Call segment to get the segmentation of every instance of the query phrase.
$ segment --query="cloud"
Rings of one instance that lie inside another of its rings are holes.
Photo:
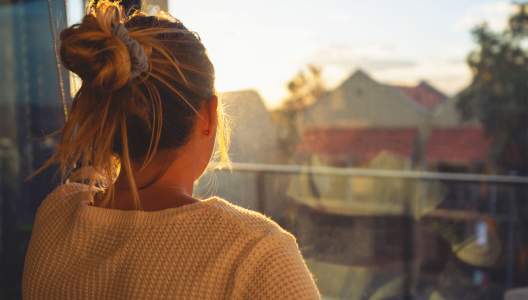
[[[320,49],[311,57],[311,62],[325,66],[336,67],[348,69],[355,67],[360,67],[372,71],[382,71],[394,69],[411,68],[417,66],[414,60],[398,56],[397,51],[394,46],[386,45],[360,46],[339,45]]]
[[[464,58],[450,53],[438,56],[412,57],[406,55],[396,47],[384,45],[333,45],[335,46],[322,48],[313,55],[310,62],[318,64],[323,67],[325,77],[332,86],[346,78],[357,68],[362,68],[381,82],[396,84],[413,85],[422,80],[426,80],[448,94],[454,94],[467,85],[470,75]]]
[[[491,29],[498,31],[506,28],[509,16],[515,11],[515,6],[509,1],[499,1],[497,2],[489,3],[478,6],[475,6],[469,9],[455,24],[455,29],[458,31],[467,31],[484,22],[488,23]]]
[[[465,62],[455,58],[447,58],[430,61],[421,61],[412,69],[408,69],[392,70],[380,72],[373,72],[374,76],[383,82],[387,82],[395,84],[413,85],[422,80],[426,80],[445,93],[450,94],[454,94],[458,92],[468,84],[471,78],[470,72]]]

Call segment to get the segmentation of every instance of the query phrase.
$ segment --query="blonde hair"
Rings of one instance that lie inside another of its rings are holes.
[[[61,131],[61,138],[56,151],[41,169],[57,163],[64,180],[76,170],[88,167],[96,171],[104,180],[102,184],[96,177],[89,178],[89,185],[102,185],[106,193],[103,199],[103,205],[113,202],[114,188],[113,182],[120,170],[124,171],[133,195],[134,207],[141,209],[139,195],[132,169],[133,163],[141,163],[141,169],[150,162],[160,148],[178,148],[186,143],[197,116],[197,109],[203,101],[209,101],[216,93],[214,87],[214,68],[199,37],[188,29],[179,21],[164,13],[154,16],[149,16],[137,11],[129,17],[124,14],[119,4],[105,0],[92,3],[87,14],[80,23],[65,29],[61,34],[60,56],[65,67],[79,76],[83,82],[74,97],[70,113]],[[120,24],[125,26],[130,37],[142,46],[148,59],[149,69],[138,77],[131,77],[132,67],[130,50],[124,42],[113,34],[112,28]],[[216,149],[223,162],[228,162],[228,135],[220,104]]]

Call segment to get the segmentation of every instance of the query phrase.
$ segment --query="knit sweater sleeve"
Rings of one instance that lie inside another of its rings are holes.
[[[282,230],[278,230],[267,234],[252,246],[238,270],[235,278],[233,299],[291,299],[302,300],[321,299],[313,278],[305,263],[294,236]]]

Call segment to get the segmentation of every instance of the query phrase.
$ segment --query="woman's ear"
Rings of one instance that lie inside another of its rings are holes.
[[[217,111],[218,107],[218,99],[216,95],[214,95],[208,100],[210,101],[205,101],[200,112],[203,118],[202,127],[202,133],[208,136],[212,134],[215,134],[218,121],[218,115]]]

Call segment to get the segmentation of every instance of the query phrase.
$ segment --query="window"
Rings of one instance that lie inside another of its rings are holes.
[[[23,260],[26,246],[30,233],[35,211],[42,199],[58,182],[53,170],[48,170],[33,180],[26,182],[25,179],[45,161],[54,148],[54,140],[45,136],[59,128],[64,121],[64,110],[59,95],[60,87],[58,77],[67,75],[56,67],[51,26],[56,29],[64,17],[63,7],[56,5],[49,7],[47,1],[7,1],[0,4],[0,36],[3,42],[0,47],[0,60],[3,67],[0,83],[0,204],[0,256],[1,260],[0,275],[0,299],[18,299]],[[50,24],[49,13],[57,17]],[[69,89],[67,81],[62,88]]]
[[[444,1],[435,4],[417,0],[369,2],[347,1],[175,1],[153,0],[143,4],[151,13],[164,8],[200,35],[216,67],[217,87],[232,125],[231,170],[211,169],[195,184],[196,197],[220,195],[233,203],[264,213],[293,233],[325,299],[502,299],[505,294],[528,285],[528,236],[525,229],[528,222],[528,150],[528,108],[525,99],[528,95],[528,49],[526,45],[526,4],[511,4],[507,1]],[[57,64],[54,47],[59,30],[80,20],[84,4],[82,0],[4,1],[0,6],[0,58],[3,70],[0,74],[0,299],[19,299],[23,259],[36,209],[46,194],[60,182],[51,169],[29,181],[24,180],[53,152],[55,140],[45,136],[62,126],[70,95],[79,83]]]

